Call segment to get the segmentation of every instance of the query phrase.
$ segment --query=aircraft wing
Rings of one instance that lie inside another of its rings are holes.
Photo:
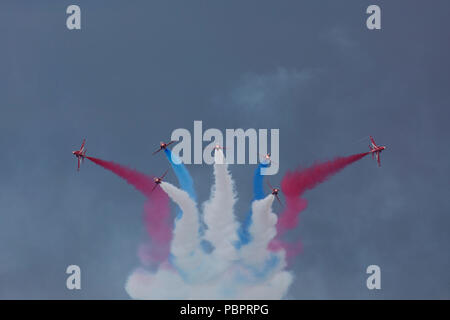
[[[382,153],[378,152],[376,154],[378,165],[379,166],[381,166],[381,154]]]
[[[85,145],[85,139],[83,139],[82,144],[80,148],[80,151],[82,151]]]
[[[161,178],[161,180],[165,177],[168,172],[169,169],[167,169],[164,173]]]
[[[80,167],[80,159],[81,158],[77,157],[78,162],[78,166],[77,171],[79,171]]]
[[[176,142],[177,141],[172,141],[174,140],[170,141],[170,142],[166,144],[166,147]]]
[[[372,145],[375,149],[377,146],[372,136],[370,136],[370,140],[372,144]]]
[[[275,195],[276,199],[277,199],[281,206],[283,206],[282,202],[280,201],[282,200],[280,200],[278,195]]]
[[[153,153],[152,155],[154,155],[161,151],[163,149],[161,148],[160,148],[154,152]]]

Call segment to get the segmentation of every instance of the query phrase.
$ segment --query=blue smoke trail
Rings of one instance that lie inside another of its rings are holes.
[[[187,192],[192,200],[196,201],[196,194],[194,189],[193,182],[192,178],[184,165],[181,161],[177,156],[172,154],[171,150],[167,149],[164,149],[165,154],[171,165],[176,175],[181,189]],[[180,219],[182,215],[182,212],[178,207],[176,219]]]
[[[264,191],[264,184],[263,186],[264,177],[261,173],[261,169],[269,166],[267,165],[269,164],[262,163],[264,164],[259,164],[257,170],[256,168],[255,173],[253,181],[253,188],[254,194],[253,201],[258,200],[264,199],[266,195]]]
[[[252,201],[259,200],[263,199],[265,196],[264,191],[264,187],[263,183],[264,177],[261,173],[261,169],[269,165],[265,163],[260,163],[256,169],[254,174],[253,185],[253,197]],[[245,218],[238,231],[239,242],[235,245],[238,249],[244,245],[249,243],[251,241],[251,237],[249,233],[249,228],[252,222],[252,213],[251,208]]]
[[[177,156],[172,154],[171,150],[165,149],[164,151],[177,177],[181,189],[187,192],[192,200],[196,201],[196,195],[193,184],[193,180],[185,166]],[[173,162],[174,159],[177,163]]]

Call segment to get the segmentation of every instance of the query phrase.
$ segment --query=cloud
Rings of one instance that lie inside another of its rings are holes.
[[[255,112],[256,111],[267,110],[267,108],[273,108],[278,111],[283,107],[282,103],[288,98],[294,96],[298,96],[308,88],[311,82],[317,75],[318,71],[310,70],[299,71],[294,69],[290,70],[283,68],[278,68],[275,72],[263,74],[259,74],[249,73],[244,75],[236,87],[231,93],[231,101],[232,105],[245,111]]]

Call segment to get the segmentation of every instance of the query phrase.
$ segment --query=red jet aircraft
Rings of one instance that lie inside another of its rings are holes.
[[[369,145],[370,151],[372,153],[372,157],[374,160],[374,154],[375,154],[378,164],[379,168],[381,165],[381,160],[380,156],[382,151],[386,149],[386,147],[384,146],[377,146],[372,136],[370,136],[371,145]]]
[[[78,166],[77,171],[79,171],[80,167],[80,162],[84,162],[84,160],[86,153],[86,149],[84,148],[85,144],[85,139],[83,139],[82,144],[79,150],[76,150],[71,153],[76,156],[78,161]]]
[[[222,149],[223,150],[227,148],[222,146],[221,146],[217,144],[217,145],[214,146],[214,149],[217,150]]]
[[[160,142],[160,144],[159,149],[154,152],[153,155],[154,155],[162,150],[164,150],[170,145],[178,141],[171,141],[168,143]]]
[[[267,182],[268,185],[271,190],[272,195],[274,195],[280,204],[281,206],[282,204],[282,203],[280,199],[279,198],[278,194],[280,191],[280,189],[278,188],[273,188],[269,182]]]
[[[271,153],[266,153],[268,154],[260,154],[260,155],[267,164],[271,164],[269,163],[274,162],[276,165],[276,162],[271,159]]]
[[[153,191],[163,180],[163,179],[166,175],[168,171],[168,169],[167,169],[164,174],[160,177],[155,177],[154,180],[155,185],[151,191]]]
[[[229,147],[225,147],[218,144],[217,143],[214,147],[214,148],[217,152],[219,149],[225,150],[228,149],[232,149]]]

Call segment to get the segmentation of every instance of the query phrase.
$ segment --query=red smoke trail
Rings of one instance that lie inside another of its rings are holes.
[[[161,188],[157,187],[152,191],[155,184],[152,177],[135,170],[126,167],[116,163],[86,156],[86,158],[117,175],[133,186],[145,196],[147,197],[147,201],[144,206],[144,220],[147,231],[151,239],[151,244],[146,244],[141,246],[138,253],[143,263],[147,265],[164,261],[168,259],[172,232],[172,228],[170,222],[170,212],[169,199],[167,195]]]
[[[151,238],[152,242],[149,244],[142,245],[139,249],[138,254],[143,264],[148,266],[159,262],[166,261],[169,255],[172,232],[172,227],[169,221],[171,216],[169,204],[169,199],[166,193],[159,187],[156,187],[144,205],[144,221],[147,231]]]
[[[344,157],[339,157],[326,162],[313,164],[311,167],[304,169],[300,168],[293,172],[287,172],[283,178],[281,185],[281,189],[285,195],[286,203],[285,209],[279,216],[277,227],[277,238],[272,241],[269,246],[272,250],[276,250],[283,246],[287,251],[287,255],[290,256],[301,250],[296,249],[292,250],[293,246],[284,243],[278,238],[288,230],[297,227],[299,214],[307,207],[307,201],[301,197],[306,191],[314,188],[319,184],[323,182],[349,165],[365,157],[369,152]]]
[[[87,156],[85,157],[100,166],[112,172],[125,180],[132,185],[139,191],[147,197],[151,197],[152,194],[151,191],[154,186],[154,183],[152,177],[148,176],[133,169],[131,169],[116,163],[95,158]]]
[[[288,266],[291,264],[293,258],[302,252],[303,252],[303,246],[302,241],[298,239],[293,242],[286,242],[281,240],[277,238],[275,238],[270,242],[268,247],[272,251],[277,251],[281,249],[284,249],[286,253],[286,258]]]

